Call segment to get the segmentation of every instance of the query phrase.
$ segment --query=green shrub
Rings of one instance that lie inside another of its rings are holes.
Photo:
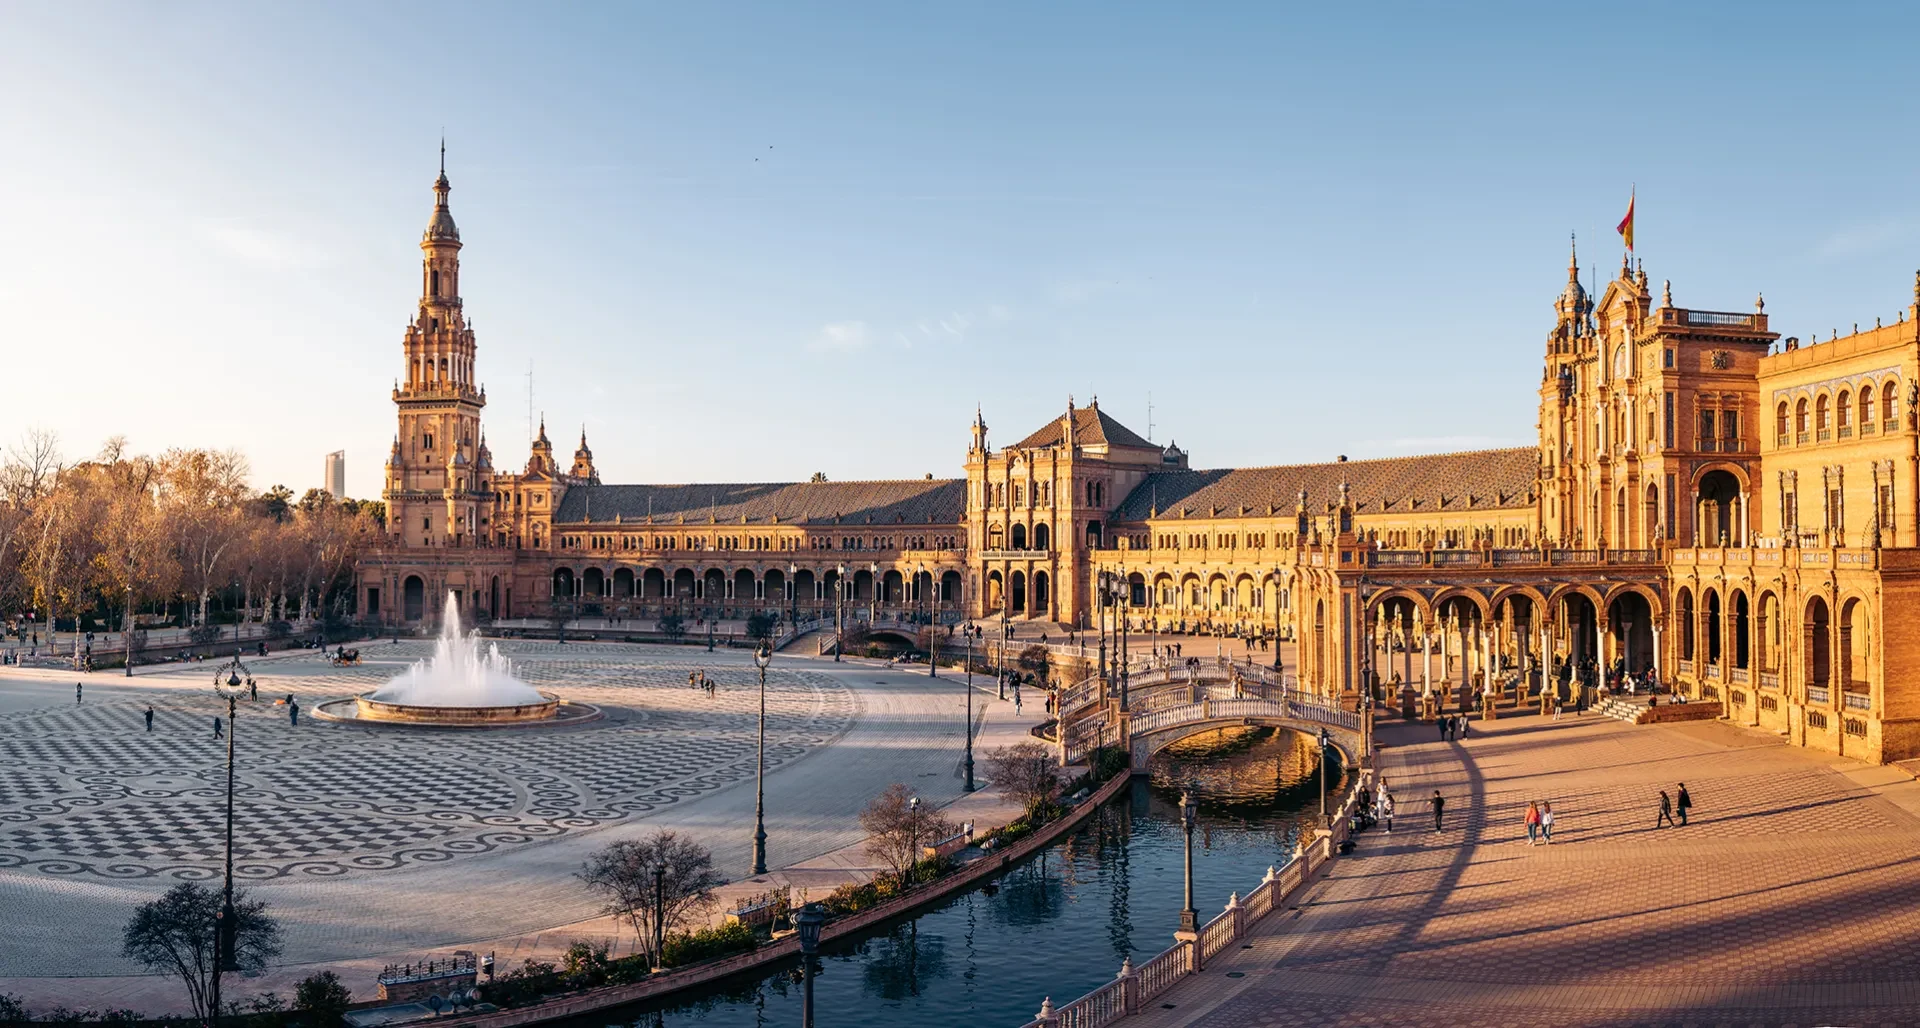
[[[717,927],[704,929],[691,933],[676,933],[665,940],[663,948],[663,965],[669,967],[677,967],[753,950],[759,942],[752,929],[739,921]]]

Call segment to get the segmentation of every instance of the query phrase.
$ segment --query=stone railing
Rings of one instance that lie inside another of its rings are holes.
[[[1045,560],[1051,557],[1050,551],[1045,549],[990,549],[982,552],[979,557],[984,560]]]
[[[1099,710],[1071,723],[1061,757],[1063,766],[1080,763],[1095,749],[1130,741],[1132,737],[1195,722],[1240,718],[1271,718],[1302,721],[1355,732],[1363,731],[1363,715],[1336,705],[1300,699],[1289,695],[1273,698],[1241,696],[1217,699],[1207,695],[1195,700],[1176,692],[1184,701],[1130,713],[1127,722],[1128,740],[1121,740],[1107,710]]]
[[[1291,860],[1280,869],[1269,868],[1261,882],[1243,899],[1236,894],[1230,897],[1223,912],[1201,926],[1192,938],[1176,936],[1177,942],[1136,969],[1128,958],[1113,981],[1078,999],[1056,1009],[1047,997],[1035,1018],[1022,1028],[1101,1028],[1147,1008],[1153,1001],[1186,978],[1201,973],[1213,959],[1243,938],[1272,911],[1283,907],[1333,855],[1347,836],[1349,820],[1358,805],[1360,789],[1371,779],[1372,772],[1365,770],[1339,810],[1331,830],[1319,830],[1311,844],[1298,844]]]

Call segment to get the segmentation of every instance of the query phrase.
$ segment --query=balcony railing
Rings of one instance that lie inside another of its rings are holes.
[[[1776,434],[1776,448],[1783,448],[1789,445],[1790,439],[1790,434],[1782,432]]]
[[[1807,703],[1812,706],[1824,706],[1830,703],[1830,690],[1824,686],[1809,686],[1807,693]]]
[[[1692,675],[1694,672],[1694,661],[1687,659],[1680,659],[1678,662],[1679,673],[1683,675]]]
[[[1817,429],[1817,440],[1822,443],[1832,441],[1832,430],[1828,428]]]
[[[1730,327],[1754,329],[1758,328],[1764,315],[1742,314],[1706,311],[1685,310],[1680,312],[1684,317],[1684,322],[1691,326],[1716,327]]]
[[[983,559],[992,560],[1010,560],[1031,559],[1044,560],[1050,558],[1050,551],[1042,549],[1000,549],[984,551],[981,555]]]
[[[1848,691],[1843,694],[1843,702],[1845,707],[1849,709],[1864,710],[1870,709],[1871,704],[1870,693],[1865,691],[1865,683],[1854,683],[1854,686],[1863,691]]]
[[[1853,429],[1849,426],[1840,426],[1838,429],[1838,437],[1841,439],[1847,439],[1853,437]]]
[[[1810,439],[1809,434],[1805,431],[1801,431],[1796,434],[1796,441],[1797,445],[1805,445],[1809,443]]]
[[[1721,665],[1716,662],[1709,661],[1705,666],[1705,672],[1703,677],[1709,679],[1718,679],[1722,677],[1721,672]]]
[[[1735,667],[1730,670],[1731,680],[1736,683],[1749,683],[1749,670],[1746,668]]]
[[[1860,435],[1864,436],[1874,434],[1876,430],[1873,421],[1863,421],[1860,426]]]
[[[1766,671],[1764,670],[1760,672],[1760,683],[1762,687],[1773,689],[1780,689],[1780,679],[1779,672],[1775,671]]]
[[[1892,434],[1898,432],[1897,419],[1887,419],[1882,422],[1882,432],[1885,434]]]

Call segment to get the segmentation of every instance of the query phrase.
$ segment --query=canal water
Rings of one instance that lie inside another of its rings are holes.
[[[1128,956],[1138,965],[1171,945],[1182,905],[1182,841],[1178,809],[1181,788],[1192,788],[1200,800],[1194,847],[1195,903],[1203,923],[1222,910],[1229,894],[1257,886],[1266,868],[1288,860],[1299,832],[1316,824],[1321,806],[1316,745],[1284,730],[1239,729],[1202,736],[1162,752],[1150,770],[1075,831],[994,881],[907,920],[854,939],[823,946],[815,986],[816,1023],[824,1028],[966,1024],[989,1028],[1014,1028],[1031,1019],[1046,995],[1061,1005],[1109,981]],[[743,979],[711,991],[580,1019],[575,1028],[734,1028],[801,1023],[797,961],[760,979]],[[1330,805],[1336,806],[1347,781],[1335,762],[1327,777]]]

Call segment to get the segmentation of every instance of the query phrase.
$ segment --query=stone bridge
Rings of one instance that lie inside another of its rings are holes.
[[[1149,708],[1119,711],[1116,703],[1086,712],[1067,723],[1061,753],[1063,765],[1083,762],[1091,751],[1103,746],[1126,745],[1130,753],[1130,767],[1137,773],[1144,773],[1153,754],[1176,741],[1204,732],[1231,727],[1279,727],[1317,738],[1324,728],[1347,766],[1365,766],[1372,726],[1370,714],[1341,709],[1338,705],[1283,694],[1259,695],[1181,697],[1182,688],[1159,693],[1168,699]]]

